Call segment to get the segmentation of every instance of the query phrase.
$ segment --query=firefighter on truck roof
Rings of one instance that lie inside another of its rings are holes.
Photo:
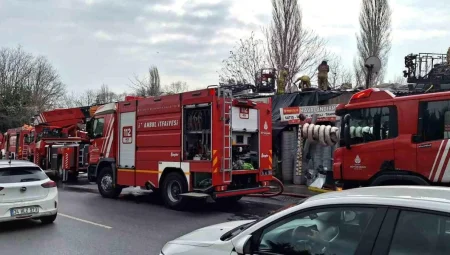
[[[328,67],[327,61],[324,60],[318,67],[318,86],[320,90],[328,90],[328,79],[329,65]]]
[[[294,82],[294,84],[298,82],[300,82],[299,87],[302,89],[306,88],[310,88],[311,86],[310,77],[308,75],[304,75],[300,77]]]
[[[288,77],[288,65],[286,64],[282,70],[280,72],[278,77],[277,86],[277,93],[280,94],[284,94],[285,91],[286,81]]]

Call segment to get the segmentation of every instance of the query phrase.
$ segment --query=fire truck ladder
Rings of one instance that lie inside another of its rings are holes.
[[[223,97],[222,114],[223,128],[223,132],[224,136],[223,143],[224,147],[223,148],[222,166],[223,182],[226,183],[232,183],[232,168],[233,170],[232,161],[232,104],[233,100],[232,91],[227,89],[221,89],[220,93]],[[229,173],[229,179],[226,178]]]

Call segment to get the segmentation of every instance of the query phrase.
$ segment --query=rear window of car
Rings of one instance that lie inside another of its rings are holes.
[[[0,168],[0,184],[3,183],[9,183],[28,182],[46,180],[44,179],[48,178],[46,174],[38,167],[9,167],[7,168]]]

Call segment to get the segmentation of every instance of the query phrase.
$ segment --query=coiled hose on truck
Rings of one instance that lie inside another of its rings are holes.
[[[311,142],[317,142],[325,146],[334,146],[339,140],[340,135],[338,127],[333,127],[329,125],[318,125],[305,123],[305,124],[301,126],[301,134],[302,138],[305,138]],[[308,196],[300,194],[292,193],[288,193],[284,192],[284,186],[282,182],[277,178],[273,176],[273,181],[279,187],[279,191],[271,191],[266,193],[260,194],[251,194],[246,196],[257,197],[274,197],[280,195],[290,196],[295,197],[304,198]]]

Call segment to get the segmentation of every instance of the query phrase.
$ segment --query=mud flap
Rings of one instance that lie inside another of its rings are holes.
[[[111,164],[112,173],[113,183],[114,184],[112,184],[114,188],[118,185],[115,184],[117,184],[116,177],[117,169],[116,171],[116,166],[115,164]]]

